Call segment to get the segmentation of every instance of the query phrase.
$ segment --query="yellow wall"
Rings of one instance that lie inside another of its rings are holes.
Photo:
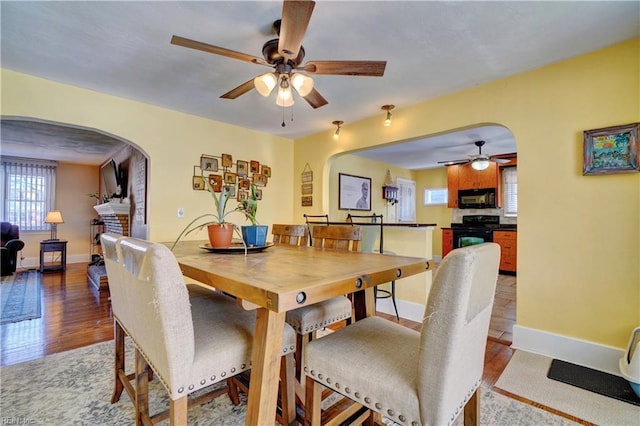
[[[640,219],[640,174],[622,174],[602,176],[582,176],[582,134],[584,130],[640,121],[639,88],[640,64],[640,38],[612,47],[409,107],[395,109],[392,127],[382,127],[378,115],[362,121],[343,125],[338,143],[331,141],[331,130],[295,141],[295,173],[298,177],[306,163],[322,178],[314,180],[314,208],[301,208],[298,194],[295,199],[294,218],[328,205],[329,159],[338,153],[449,131],[474,125],[496,123],[509,128],[516,138],[518,157],[519,202],[517,323],[522,326],[617,347],[625,347],[630,331],[640,323]]]
[[[293,189],[292,183],[293,141],[149,105],[45,80],[2,69],[2,115],[34,118],[72,124],[100,130],[122,138],[134,144],[149,157],[149,238],[156,241],[174,240],[189,220],[214,209],[213,200],[207,192],[191,190],[192,176],[202,154],[219,155],[223,153],[232,154],[234,159],[257,160],[272,167],[272,178],[264,189],[258,212],[258,220],[262,223],[290,222],[292,218]],[[177,207],[185,208],[185,219],[177,219]],[[246,222],[239,213],[236,219],[228,219],[239,225]],[[198,239],[206,238],[204,232],[191,234],[189,238]],[[97,185],[90,192],[97,191]],[[236,207],[234,202],[228,208]]]
[[[439,168],[414,172],[417,190],[417,201],[416,216],[417,222],[428,223],[436,223],[437,225],[433,232],[433,241],[432,252],[434,256],[442,256],[442,234],[441,227],[449,227],[452,221],[452,210],[445,205],[424,206],[424,188],[434,189],[441,188],[447,188],[447,169],[444,167]]]
[[[292,141],[132,101],[2,70],[2,116],[30,117],[100,129],[133,142],[150,157],[150,238],[157,241],[173,239],[186,222],[176,218],[176,207],[184,207],[189,218],[213,208],[206,194],[191,190],[191,176],[201,154],[231,153],[236,157],[253,157],[272,166],[273,175],[258,214],[262,223],[301,221],[303,213],[322,213],[330,209],[331,158],[336,154],[482,124],[498,123],[510,128],[517,141],[519,186],[518,249],[518,325],[624,348],[631,329],[640,323],[640,173],[582,177],[582,130],[640,121],[639,54],[640,38],[605,49],[413,106],[396,108],[392,127],[382,127],[379,115],[343,126],[338,143],[331,138],[333,129],[300,140]],[[307,163],[314,172],[314,205],[306,209],[300,206],[300,177]]]

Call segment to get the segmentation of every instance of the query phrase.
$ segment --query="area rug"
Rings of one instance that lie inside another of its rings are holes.
[[[55,354],[36,360],[1,368],[2,385],[0,392],[0,409],[3,419],[19,420],[26,424],[69,425],[133,425],[134,409],[125,391],[118,403],[109,404],[113,387],[113,342],[109,341],[66,352]],[[574,423],[532,406],[526,405],[483,388],[481,394],[481,425],[573,425]],[[228,395],[224,394],[214,400],[189,410],[189,425],[244,425],[246,410],[246,398],[242,395],[241,404],[237,407],[230,403]],[[150,382],[150,413],[162,411],[168,404],[168,396],[157,379]],[[133,356],[131,346],[127,338],[126,365],[132,365]],[[462,424],[461,415],[455,424]]]
[[[19,271],[11,275],[2,277],[0,284],[0,324],[20,321],[37,318],[41,317],[41,279],[40,274],[36,271]]]
[[[496,384],[496,387],[540,404],[589,422],[601,425],[640,425],[640,407],[639,407],[588,391],[548,378],[547,373],[552,362],[552,358],[517,350]]]

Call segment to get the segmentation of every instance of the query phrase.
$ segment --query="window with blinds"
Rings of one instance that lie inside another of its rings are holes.
[[[3,203],[0,215],[0,220],[10,222],[19,226],[21,231],[48,231],[50,225],[43,223],[49,210],[54,210],[55,202],[55,183],[57,162],[51,161],[6,157],[2,157],[0,174],[0,192],[2,196]]]
[[[504,217],[516,217],[518,208],[517,197],[517,167],[505,167],[503,170],[503,195]]]

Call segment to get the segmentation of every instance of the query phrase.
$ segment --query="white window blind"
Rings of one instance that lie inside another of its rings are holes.
[[[57,162],[9,157],[2,157],[1,166],[0,187],[3,203],[0,220],[10,222],[20,227],[20,231],[45,231],[49,230],[49,225],[44,223],[47,214],[50,210],[54,210],[55,202],[55,182]]]
[[[517,167],[507,167],[503,169],[503,183],[504,195],[503,193],[504,216],[508,216],[513,217],[517,216],[518,205],[517,200],[518,191],[517,188]]]

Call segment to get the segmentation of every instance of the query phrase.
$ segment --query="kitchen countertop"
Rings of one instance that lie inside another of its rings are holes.
[[[491,229],[499,231],[517,231],[517,225],[513,224],[501,224],[499,227],[495,228],[491,228]],[[447,227],[442,227],[439,229],[455,229],[450,226],[445,226]]]

